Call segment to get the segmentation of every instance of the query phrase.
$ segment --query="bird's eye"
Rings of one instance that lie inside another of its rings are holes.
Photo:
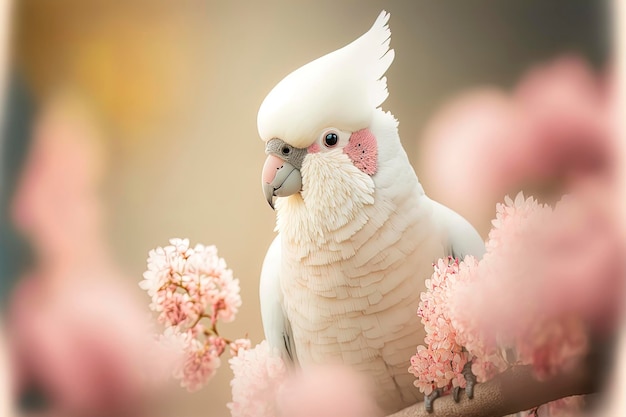
[[[291,148],[288,146],[283,146],[281,150],[281,153],[286,156],[290,154],[291,152]]]
[[[330,132],[326,134],[324,138],[324,142],[325,146],[330,147],[334,147],[338,142],[338,136],[335,132]]]

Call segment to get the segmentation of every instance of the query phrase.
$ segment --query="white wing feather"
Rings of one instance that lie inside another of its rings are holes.
[[[485,252],[485,248],[484,241],[474,227],[463,217],[451,209],[435,201],[431,200],[434,206],[433,214],[434,218],[443,228],[447,235],[447,241],[446,248],[447,254],[462,260],[467,255],[471,255],[480,260]]]
[[[297,363],[290,324],[285,315],[282,305],[282,292],[280,284],[281,254],[281,246],[280,235],[278,235],[271,244],[267,252],[262,268],[260,279],[260,290],[259,288],[261,311],[261,315],[265,336],[271,348],[277,350],[285,360],[289,359],[292,363]]]

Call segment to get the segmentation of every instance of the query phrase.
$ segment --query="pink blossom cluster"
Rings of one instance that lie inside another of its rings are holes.
[[[606,316],[607,304],[616,303],[607,295],[603,285],[597,290],[592,282],[612,283],[621,276],[617,269],[604,266],[620,263],[611,261],[619,258],[603,218],[589,202],[576,196],[565,197],[552,208],[520,193],[514,200],[507,197],[503,204],[498,204],[496,217],[486,245],[486,253],[480,262],[469,256],[461,262],[451,258],[439,260],[421,298],[418,313],[426,331],[425,346],[418,346],[416,354],[412,357],[409,371],[416,376],[415,384],[425,395],[440,387],[445,392],[456,386],[463,387],[465,382],[461,371],[466,362],[472,360],[472,371],[480,381],[488,380],[511,365],[532,365],[538,378],[545,378],[573,367],[588,351],[590,329],[599,318]]]
[[[421,345],[417,347],[417,352],[412,358],[409,370],[416,378],[415,384],[424,394],[429,395],[436,389],[441,389],[446,392],[455,387],[465,388],[466,382],[463,370],[468,361],[472,360],[472,368],[479,381],[484,381],[503,369],[505,364],[494,344],[489,350],[485,345],[481,337],[476,333],[459,333],[456,327],[459,323],[451,320],[450,301],[451,291],[462,283],[470,282],[476,277],[472,272],[477,268],[478,262],[472,257],[468,256],[461,262],[451,257],[439,260],[434,266],[434,274],[426,282],[427,291],[421,294],[421,300],[417,312],[426,331],[425,342],[427,346]]]
[[[463,343],[465,338],[480,336],[484,345],[498,346],[508,352],[508,359],[511,363],[532,365],[538,377],[544,378],[570,367],[588,351],[588,329],[585,312],[578,309],[574,290],[569,288],[578,284],[570,279],[578,272],[566,266],[568,262],[575,262],[566,246],[575,243],[571,231],[570,217],[575,206],[568,198],[558,203],[554,209],[531,198],[525,199],[521,193],[513,200],[507,197],[504,204],[498,204],[496,217],[486,245],[487,252],[472,273],[475,277],[470,285],[464,284],[456,287],[450,299],[450,314]],[[482,353],[473,350],[471,344],[465,343],[466,348],[480,357]],[[594,279],[593,274],[586,279]]]
[[[153,298],[149,308],[158,313],[158,321],[165,326],[165,331],[159,338],[160,346],[177,358],[172,365],[172,375],[181,381],[181,386],[192,392],[198,390],[214,376],[220,364],[220,357],[228,347],[232,356],[239,351],[250,347],[250,341],[246,339],[229,340],[220,335],[217,328],[218,321],[229,322],[233,321],[241,304],[239,281],[233,277],[232,271],[228,269],[224,260],[218,256],[216,246],[206,246],[199,244],[190,248],[188,239],[170,239],[170,245],[150,250],[147,262],[147,268],[139,285]]]
[[[434,389],[441,388],[448,389],[454,386],[465,386],[462,370],[468,359],[468,355],[456,341],[456,333],[449,319],[446,299],[450,282],[449,277],[458,273],[459,267],[458,260],[449,257],[445,259],[441,259],[434,266],[434,272],[431,278],[425,281],[427,291],[421,294],[421,300],[417,313],[421,320],[426,332],[425,341],[428,347],[421,345],[417,347],[417,352],[411,359],[411,365],[408,371],[414,374],[416,378],[415,385],[428,396]]]

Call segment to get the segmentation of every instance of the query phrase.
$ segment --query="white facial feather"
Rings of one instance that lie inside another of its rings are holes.
[[[332,126],[345,131],[353,132],[368,126],[372,116],[372,112],[384,102],[388,95],[386,79],[384,75],[394,59],[394,51],[389,49],[391,32],[387,24],[390,15],[383,10],[369,31],[348,45],[311,62],[293,72],[278,83],[265,99],[260,108],[257,121],[260,136],[265,141],[274,138],[279,138],[291,145],[300,148],[309,147],[317,137],[322,129]]]
[[[277,230],[292,243],[312,249],[318,248],[325,243],[324,238],[350,222],[354,222],[363,224],[368,220],[363,215],[363,206],[374,204],[374,182],[372,178],[358,169],[341,149],[321,154],[308,154],[302,166],[303,192],[277,200]]]

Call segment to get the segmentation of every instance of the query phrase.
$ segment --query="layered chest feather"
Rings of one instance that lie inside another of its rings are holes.
[[[341,228],[325,233],[323,242],[315,247],[299,245],[295,242],[283,241],[283,259],[281,279],[285,310],[291,321],[305,330],[318,332],[330,328],[340,322],[355,321],[392,310],[395,306],[410,305],[411,310],[416,307],[425,279],[432,273],[432,261],[443,255],[443,246],[430,220],[431,210],[425,206],[418,206],[415,199],[407,199],[398,206],[385,211],[380,207],[369,206],[363,212],[367,220],[361,225],[347,224]],[[391,326],[401,325],[403,319],[395,317],[380,324]],[[359,226],[358,230],[345,230]],[[354,332],[359,331],[358,326],[354,326]]]

